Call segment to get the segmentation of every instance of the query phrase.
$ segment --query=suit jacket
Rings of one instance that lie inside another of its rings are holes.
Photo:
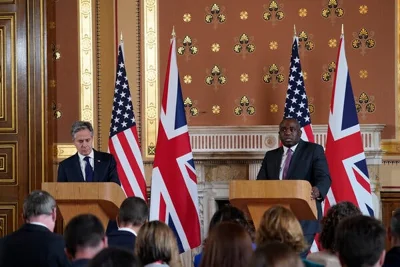
[[[386,254],[384,262],[383,267],[393,267],[400,266],[400,247],[394,247],[390,249]]]
[[[94,153],[94,171],[93,182],[114,182],[120,185],[120,181],[117,173],[116,162],[114,158],[111,154],[97,151],[93,149]],[[83,182],[85,181],[83,176],[79,159],[78,152],[76,154],[64,160],[59,164],[58,173],[58,182]]]
[[[128,250],[133,252],[134,246],[135,246],[136,236],[132,233],[128,231],[120,230],[119,230],[111,232],[107,237],[108,237],[108,243],[109,247],[116,247],[128,249]]]
[[[21,228],[3,239],[0,253],[1,257],[0,267],[21,267],[25,266],[34,267],[58,267],[71,266],[64,251],[65,245],[62,236],[55,234],[43,226],[31,224],[24,224]]]
[[[72,265],[70,266],[75,267],[87,267],[90,260],[91,259],[80,259],[72,261]]]
[[[292,157],[287,174],[290,180],[306,180],[310,182],[311,186],[316,186],[319,190],[322,198],[316,201],[318,219],[321,219],[322,215],[322,211],[321,202],[325,197],[331,185],[331,180],[325,155],[323,148],[318,144],[307,142],[300,140]],[[261,168],[257,176],[257,180],[278,180],[283,152],[283,147],[278,148],[267,152],[263,160]],[[305,235],[314,234],[319,231],[320,226],[318,221],[300,221]]]

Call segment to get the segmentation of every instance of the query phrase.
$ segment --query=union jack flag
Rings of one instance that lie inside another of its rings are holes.
[[[369,176],[367,166],[355,104],[355,102],[348,69],[347,60],[345,54],[344,37],[342,34],[339,46],[339,52],[337,60],[337,67],[332,94],[329,117],[329,123],[327,135],[326,151],[325,152],[332,181],[331,187],[325,199],[324,214],[333,205],[341,201],[349,201],[359,207],[363,214],[373,216],[374,214],[372,203],[372,199]],[[319,250],[315,241],[311,249],[311,253]]]
[[[359,207],[363,214],[373,216],[374,212],[373,209],[370,183],[360,130],[350,78],[348,70],[347,60],[345,55],[344,36],[342,35],[340,40],[339,51],[337,62],[337,67],[332,95],[329,119],[326,148],[326,156],[332,180],[332,184],[325,203],[325,210],[340,201],[350,201]]]
[[[295,36],[293,40],[291,57],[290,64],[289,79],[286,97],[284,113],[284,118],[293,118],[297,119],[301,127],[302,133],[301,138],[305,141],[314,142],[314,137],[311,123],[311,119],[309,110],[308,105],[308,101],[305,88],[304,79],[299,56],[298,45],[298,38]]]
[[[135,196],[140,197],[147,201],[146,183],[144,175],[144,170],[137,130],[130,90],[124,60],[122,41],[118,48],[118,58],[113,103],[111,119],[110,134],[108,145],[109,145],[109,151],[115,158],[117,162],[117,171],[123,189],[127,196]]]
[[[176,233],[178,245],[180,252],[187,251],[200,245],[200,227],[198,211],[198,204],[197,181],[193,157],[190,143],[182,93],[179,77],[176,56],[176,45],[175,36],[171,40],[167,70],[162,101],[157,143],[152,175],[150,209],[150,220],[159,220],[168,224],[172,230]]]

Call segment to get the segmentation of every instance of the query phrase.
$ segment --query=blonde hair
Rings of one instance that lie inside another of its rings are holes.
[[[307,248],[307,244],[305,240],[301,226],[295,215],[288,209],[282,206],[274,206],[269,209],[265,212],[263,216],[259,227],[256,233],[256,241],[257,247],[271,242],[280,242],[285,244],[292,248],[296,252],[300,253]]]
[[[181,265],[179,258],[179,253],[176,239],[175,235],[168,225],[160,221],[150,221],[152,222],[145,223],[140,229],[136,239],[134,253],[140,260],[143,265],[149,264],[157,261],[161,261],[167,264],[172,267],[180,267]]]

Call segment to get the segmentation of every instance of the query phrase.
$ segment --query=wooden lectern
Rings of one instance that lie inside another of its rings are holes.
[[[296,215],[299,220],[317,220],[317,212],[315,200],[311,200],[311,186],[309,182],[304,180],[260,180],[256,181],[244,180],[230,181],[229,197],[231,204],[245,212],[250,214],[256,229],[258,228],[264,212],[272,206],[277,205],[281,205],[287,207]]]
[[[119,208],[126,197],[122,189],[118,184],[110,182],[102,183],[73,183],[67,182],[65,183],[42,183],[42,189],[50,193],[55,199],[64,220],[64,226],[75,216],[81,214],[90,213],[97,216],[102,222],[106,229],[109,219],[114,220],[118,214]]]

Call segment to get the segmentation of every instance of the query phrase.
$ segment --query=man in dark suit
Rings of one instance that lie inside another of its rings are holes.
[[[100,251],[107,247],[107,239],[104,228],[100,220],[95,216],[91,214],[83,214],[74,217],[67,225],[64,232],[64,236],[66,247],[66,252],[72,259],[72,267],[86,267],[91,259],[95,257]]]
[[[64,160],[59,164],[58,173],[58,182],[113,182],[120,184],[117,172],[116,163],[115,159],[111,154],[97,151],[92,148],[93,140],[93,128],[90,122],[78,121],[72,125],[71,133],[73,142],[77,150],[76,154]]]
[[[321,203],[329,190],[331,183],[328,167],[323,147],[317,144],[303,141],[301,139],[302,132],[298,121],[293,118],[284,118],[279,126],[279,136],[283,146],[267,152],[263,160],[261,168],[257,176],[257,180],[283,180],[287,179],[292,180],[305,180],[309,181],[312,187],[311,195],[311,199],[315,199],[318,213],[318,220],[310,221],[300,221],[307,242],[311,245],[314,239],[315,234],[318,232],[320,227],[319,222],[322,216],[322,210]]]
[[[23,206],[23,216],[25,223],[20,229],[2,239],[1,243],[0,262],[0,267],[19,267],[23,266],[42,267],[58,267],[71,266],[64,251],[65,245],[63,238],[59,235],[53,233],[55,225],[56,215],[56,203],[53,197],[48,193],[44,191],[32,191],[25,200]]]
[[[392,215],[390,225],[388,229],[388,238],[390,242],[392,247],[391,248],[386,254],[385,259],[383,266],[384,267],[391,267],[400,266],[400,209],[396,209]]]
[[[143,224],[147,222],[149,214],[149,210],[146,202],[142,198],[134,197],[130,197],[125,199],[121,205],[117,219],[118,226],[118,230],[113,231],[108,234],[108,243],[110,247],[114,247],[125,248],[133,252],[135,244],[137,234]]]

